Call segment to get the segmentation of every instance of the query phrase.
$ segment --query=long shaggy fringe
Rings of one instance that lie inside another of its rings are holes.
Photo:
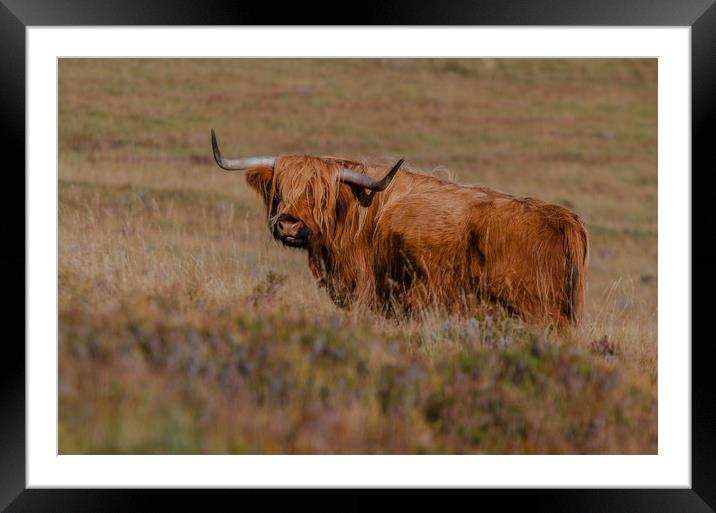
[[[340,183],[334,165],[319,159],[305,157],[279,158],[274,168],[274,173],[271,185],[271,197],[279,196],[280,202],[272,220],[297,209],[300,204],[309,205],[313,220],[324,234],[334,234],[336,218],[334,214],[338,197]]]

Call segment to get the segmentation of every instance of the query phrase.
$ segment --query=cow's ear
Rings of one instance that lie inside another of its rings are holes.
[[[269,167],[259,167],[257,168],[253,168],[246,171],[246,181],[251,187],[265,199],[267,199],[270,193],[271,187],[271,183],[273,176],[273,169]]]

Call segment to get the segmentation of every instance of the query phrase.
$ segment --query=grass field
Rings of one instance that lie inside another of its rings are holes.
[[[63,59],[59,65],[59,441],[60,453],[657,453],[657,60],[121,60]],[[568,206],[583,217],[592,236],[586,315],[581,327],[560,334],[538,331],[514,319],[485,315],[472,318],[446,318],[429,312],[417,320],[389,321],[362,310],[339,311],[314,284],[303,251],[286,249],[271,239],[260,204],[240,175],[223,172],[212,162],[209,128],[216,127],[225,155],[307,153],[386,163],[405,157],[411,166],[467,184],[479,184]]]

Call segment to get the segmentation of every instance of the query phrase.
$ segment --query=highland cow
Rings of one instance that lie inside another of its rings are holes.
[[[221,156],[213,129],[212,144],[216,163],[224,169],[245,171],[246,181],[263,199],[272,236],[287,246],[307,250],[309,267],[319,286],[325,287],[336,305],[343,307],[361,303],[386,315],[410,314],[434,308],[446,311],[469,311],[484,305],[498,305],[531,323],[559,326],[578,323],[583,312],[589,235],[578,216],[565,208],[527,197],[516,197],[485,187],[465,186],[403,168],[403,159],[390,169],[331,157],[291,156],[226,159]]]

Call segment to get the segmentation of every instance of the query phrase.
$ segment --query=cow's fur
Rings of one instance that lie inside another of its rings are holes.
[[[429,306],[452,311],[474,308],[482,303],[498,304],[530,321],[546,325],[560,325],[578,322],[583,312],[589,235],[577,215],[562,207],[534,199],[516,197],[484,187],[469,187],[402,168],[385,191],[373,193],[337,181],[337,166],[343,166],[380,179],[388,168],[337,159],[300,156],[284,156],[277,159],[273,168],[253,168],[246,173],[247,181],[265,200],[270,227],[281,214],[292,216],[307,225],[312,235],[307,249],[310,271],[340,307],[360,302],[386,314],[417,312]]]

